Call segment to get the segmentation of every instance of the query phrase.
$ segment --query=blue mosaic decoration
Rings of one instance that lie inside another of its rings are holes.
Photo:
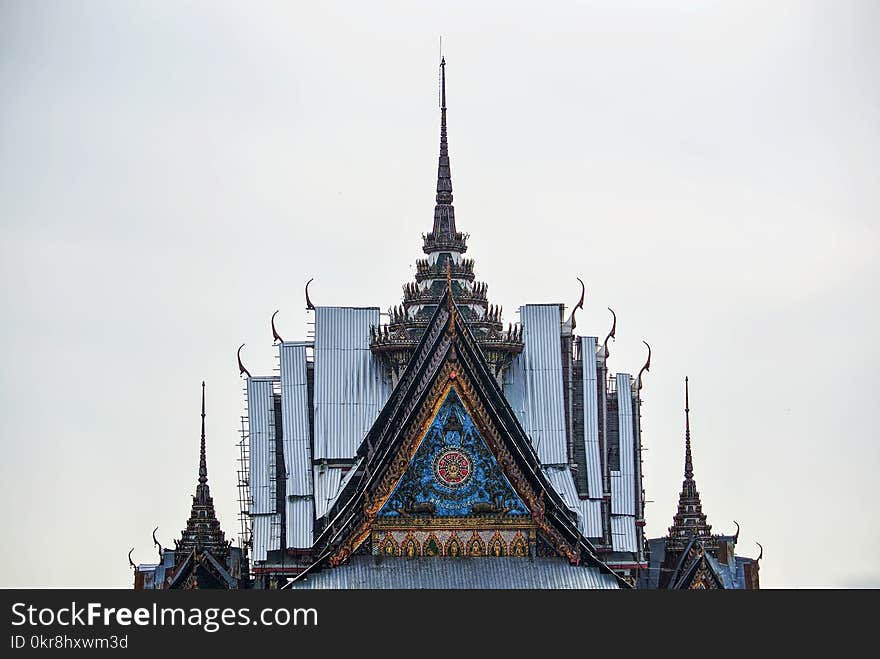
[[[452,388],[427,431],[403,477],[378,514],[386,518],[419,516],[454,517],[490,515],[527,516],[529,512],[498,465],[456,392]]]

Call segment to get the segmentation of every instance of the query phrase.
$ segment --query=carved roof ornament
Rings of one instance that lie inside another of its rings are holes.
[[[570,318],[571,326],[572,331],[576,328],[576,321],[575,316],[578,309],[582,309],[584,305],[586,291],[584,282],[578,277],[577,279],[581,286],[581,293],[580,298],[576,305],[573,307]]]
[[[274,341],[283,343],[283,339],[277,331],[275,324],[275,317],[279,312],[279,310],[275,310],[271,318],[271,327]]]
[[[449,328],[448,330],[451,335],[455,331],[456,313],[456,307],[453,298],[451,270],[450,262],[447,259],[446,270],[446,279],[447,301],[447,305],[450,319],[449,322]]]
[[[610,354],[608,347],[608,343],[609,339],[615,339],[617,321],[615,312],[609,306],[608,309],[611,313],[613,317],[613,323],[612,327],[610,331],[606,337],[603,344],[604,354],[606,361]]]
[[[315,279],[312,278],[307,281],[305,288],[306,310],[314,310],[315,308],[310,298],[309,293],[309,287],[310,283]]]
[[[648,349],[648,354],[647,359],[643,367],[639,372],[637,380],[637,389],[639,392],[642,388],[642,377],[643,373],[648,372],[650,367],[651,359],[651,347],[646,341],[642,341]]]
[[[158,529],[158,526],[154,528],[152,534],[153,544],[157,547],[158,552],[160,561],[162,560],[163,547],[159,542],[156,537],[156,533]]]
[[[238,348],[237,355],[238,364],[240,371],[240,375],[245,374],[248,378],[252,377],[250,373],[244,366],[242,362],[240,354],[245,345],[244,343]]]
[[[137,568],[136,564],[133,562],[131,556],[134,550],[134,546],[128,553],[128,561],[130,565],[131,569],[136,570]]]

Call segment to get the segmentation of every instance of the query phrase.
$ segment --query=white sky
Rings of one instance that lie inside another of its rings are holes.
[[[674,513],[683,469],[683,378],[689,374],[696,478],[710,523],[720,533],[742,524],[739,552],[752,555],[764,544],[763,587],[880,585],[874,550],[880,539],[874,502],[880,450],[872,416],[878,371],[878,191],[880,187],[880,5],[872,2],[482,3],[408,3],[27,2],[0,3],[0,272],[2,279],[0,402],[4,427],[0,485],[6,510],[0,541],[4,586],[131,586],[127,550],[141,563],[154,560],[151,529],[169,546],[185,524],[197,475],[200,381],[207,380],[208,467],[212,491],[225,532],[237,538],[236,443],[243,398],[234,355],[240,342],[251,373],[270,373],[275,364],[269,320],[274,309],[286,340],[306,336],[302,284],[312,276],[315,303],[388,306],[398,303],[432,219],[438,141],[437,76],[439,34],[447,56],[450,147],[458,227],[471,234],[469,255],[508,321],[521,303],[577,301],[579,275],[589,287],[577,330],[604,338],[612,305],[620,318],[610,366],[635,374],[644,361],[643,338],[655,349],[642,411],[649,536],[663,535]]]

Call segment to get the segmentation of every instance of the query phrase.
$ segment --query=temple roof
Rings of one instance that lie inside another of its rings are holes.
[[[368,534],[371,522],[410,461],[403,449],[426,423],[439,396],[453,386],[472,409],[487,425],[487,441],[493,442],[506,476],[528,504],[538,528],[558,554],[573,564],[589,564],[617,580],[617,576],[596,556],[595,549],[579,532],[575,513],[569,509],[544,474],[535,451],[504,396],[469,328],[463,320],[448,286],[397,386],[359,448],[363,473],[351,481],[327,516],[328,524],[316,540],[315,548],[319,563],[339,565],[349,560]]]
[[[334,569],[313,573],[288,585],[293,589],[524,589],[613,589],[621,587],[616,578],[598,567],[581,565],[574,566],[554,558],[525,559],[508,557],[496,558],[457,558],[441,557],[406,559],[364,556],[355,556],[347,564]]]

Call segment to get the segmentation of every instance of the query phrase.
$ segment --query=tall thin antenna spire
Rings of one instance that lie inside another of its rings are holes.
[[[686,390],[686,405],[685,409],[686,415],[686,444],[685,467],[685,479],[693,479],[693,471],[691,445],[689,417],[689,405],[688,382],[687,376],[685,380]]]
[[[441,205],[451,205],[453,200],[450,163],[449,159],[447,133],[447,114],[445,80],[445,57],[441,57],[440,70],[440,98],[441,120],[440,150],[438,166],[438,176],[436,194],[436,204]],[[446,225],[447,230],[454,229],[454,220],[450,220],[450,226]],[[439,227],[435,221],[435,234],[439,234]],[[453,214],[449,213],[450,219]]]
[[[199,476],[198,482],[202,485],[207,484],[206,450],[205,421],[205,383],[203,380],[202,385],[201,412],[201,442],[200,453]]]

